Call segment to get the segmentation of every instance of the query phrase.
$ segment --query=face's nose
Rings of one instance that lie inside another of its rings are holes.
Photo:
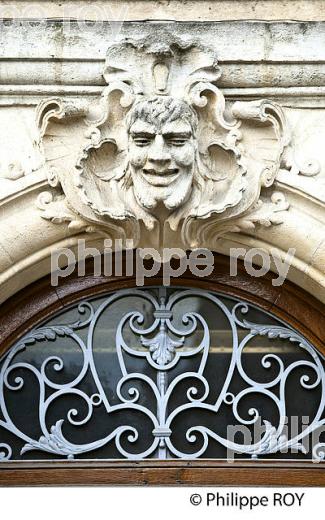
[[[148,152],[148,161],[157,165],[164,166],[168,165],[171,160],[170,154],[166,146],[162,135],[156,135],[155,138],[151,144],[150,148]]]

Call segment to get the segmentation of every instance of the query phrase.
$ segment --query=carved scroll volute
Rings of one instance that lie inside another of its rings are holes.
[[[87,218],[91,219],[92,215],[78,195],[77,190],[77,175],[76,166],[80,157],[80,153],[83,147],[87,147],[91,142],[92,136],[88,136],[88,127],[86,123],[86,119],[88,112],[88,103],[69,103],[59,99],[49,99],[39,105],[37,112],[37,121],[40,132],[41,144],[46,160],[49,184],[52,187],[58,189],[58,194],[62,190],[65,196],[65,200],[68,207]]]
[[[70,103],[60,99],[50,99],[40,104],[37,111],[37,123],[39,128],[41,148],[45,156],[49,185],[53,190],[42,193],[38,199],[37,204],[42,211],[41,216],[57,224],[68,222],[71,232],[80,231],[97,232],[106,236],[124,238],[128,225],[123,229],[112,220],[110,215],[106,218],[107,201],[114,198],[115,202],[115,208],[118,208],[118,195],[113,193],[110,184],[102,181],[107,177],[113,176],[116,168],[116,158],[119,152],[115,140],[104,137],[100,129],[100,122],[95,119],[100,113],[103,121],[106,117],[102,109],[103,99],[91,105],[87,102],[79,102]],[[138,232],[131,227],[128,232],[137,240]],[[124,205],[120,210],[125,219]]]
[[[237,202],[226,207],[217,215],[216,206],[211,205],[211,211],[206,213],[207,218],[205,222],[189,219],[184,224],[182,231],[183,242],[195,247],[201,244],[206,244],[213,248],[220,237],[230,232],[237,232],[252,233],[257,225],[268,226],[282,223],[285,213],[289,207],[283,194],[276,192],[269,197],[261,197],[264,188],[268,188],[272,186],[280,167],[281,159],[286,148],[290,141],[290,135],[285,116],[281,106],[268,100],[260,100],[249,102],[235,102],[232,106],[230,111],[234,121],[233,125],[223,137],[223,143],[231,144],[226,157],[216,151],[215,163],[220,165],[228,160],[228,166],[223,169],[228,172],[226,183],[230,181],[229,173],[236,170],[230,167],[231,150],[239,168],[233,176],[232,186],[225,190],[223,200],[227,201],[227,194],[238,195]],[[211,114],[211,110],[207,110],[206,115]],[[220,127],[228,127],[221,122]],[[211,157],[212,145],[209,155]]]
[[[246,150],[247,160],[255,164],[255,169],[261,180],[261,187],[270,187],[273,183],[280,166],[280,162],[283,151],[290,141],[290,134],[283,109],[277,104],[268,100],[260,100],[249,102],[236,102],[232,107],[232,114],[241,121],[242,143]]]

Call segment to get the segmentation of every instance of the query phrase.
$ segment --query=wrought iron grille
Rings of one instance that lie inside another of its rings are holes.
[[[268,458],[312,458],[319,461],[324,459],[325,445],[323,434],[324,423],[325,383],[323,358],[305,338],[262,311],[240,301],[197,289],[167,289],[157,288],[148,289],[121,290],[103,297],[83,301],[30,332],[7,352],[0,361],[0,457],[2,461],[58,458],[111,459],[179,458],[183,459],[241,457]]]

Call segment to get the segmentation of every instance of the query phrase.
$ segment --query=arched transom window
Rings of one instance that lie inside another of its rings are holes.
[[[239,458],[308,459],[321,460],[324,455],[324,423],[325,379],[323,358],[309,342],[296,331],[253,305],[215,293],[199,289],[153,287],[148,289],[125,289],[81,301],[67,308],[28,333],[4,354],[0,363],[0,460],[93,459],[218,459]]]

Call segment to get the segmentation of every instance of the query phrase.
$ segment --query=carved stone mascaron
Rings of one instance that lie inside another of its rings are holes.
[[[37,114],[42,146],[45,156],[51,190],[41,194],[38,201],[43,217],[56,223],[69,222],[69,228],[97,232],[112,238],[133,238],[136,245],[143,242],[156,247],[170,244],[174,233],[179,233],[186,248],[213,241],[228,232],[252,230],[257,224],[267,226],[280,223],[288,206],[282,193],[269,194],[290,139],[283,111],[278,105],[267,100],[234,103],[226,108],[225,99],[217,84],[221,73],[213,52],[194,42],[179,39],[165,33],[138,41],[124,40],[108,48],[104,73],[107,84],[100,99],[93,103],[81,101],[72,104],[58,99],[51,99],[39,105]]]

